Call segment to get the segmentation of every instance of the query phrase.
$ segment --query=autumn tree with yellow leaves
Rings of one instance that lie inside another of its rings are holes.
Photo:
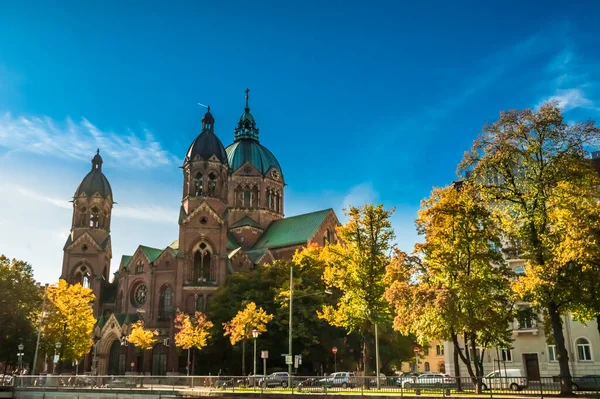
[[[434,189],[430,197],[424,200],[416,222],[419,233],[425,237],[424,243],[416,244],[413,257],[398,251],[386,271],[386,297],[395,311],[394,327],[402,333],[416,335],[421,344],[425,345],[433,340],[445,340],[453,343],[454,351],[465,365],[474,384],[481,393],[484,372],[483,365],[486,349],[495,346],[510,348],[511,336],[509,324],[514,318],[510,280],[512,273],[507,267],[500,251],[501,232],[497,223],[483,203],[475,186],[467,182],[458,182],[451,186]],[[462,352],[461,347],[469,348]]]
[[[232,320],[223,324],[225,332],[224,335],[230,338],[231,345],[235,345],[241,341],[242,343],[242,375],[245,375],[245,352],[246,341],[252,338],[252,332],[255,328],[259,334],[263,333],[267,331],[267,324],[273,319],[273,315],[267,313],[262,307],[258,307],[254,302],[249,302],[243,310],[240,310]]]
[[[391,316],[390,307],[384,297],[385,289],[384,277],[386,268],[390,261],[394,235],[390,220],[393,210],[387,210],[381,205],[366,204],[360,207],[350,207],[346,212],[349,220],[337,229],[338,242],[327,245],[320,253],[320,259],[325,265],[323,280],[328,288],[334,288],[338,294],[336,305],[324,305],[319,316],[334,326],[340,327],[349,332],[357,332],[363,337],[363,370],[366,376],[368,372],[368,341],[369,332],[381,325],[390,324]]]
[[[93,344],[92,337],[93,328],[96,322],[91,304],[96,299],[91,289],[83,287],[80,283],[72,285],[61,279],[58,284],[47,288],[47,301],[42,326],[42,342],[46,353],[53,353],[57,342],[62,343],[58,354],[60,359],[79,360],[88,354]]]
[[[191,316],[185,313],[179,312],[175,319],[175,328],[177,332],[174,337],[176,346],[189,351],[191,349],[196,349],[200,350],[206,346],[208,340],[211,336],[210,332],[213,327],[213,323],[209,321],[206,315],[201,312],[195,312],[194,316]],[[194,370],[192,370],[192,374],[194,374]]]
[[[127,341],[135,346],[139,350],[143,353],[146,350],[152,349],[154,345],[157,341],[158,331],[154,330],[146,329],[143,320],[139,320],[131,326],[130,334],[126,337]],[[144,370],[143,366],[141,370]]]
[[[570,310],[580,299],[581,282],[591,276],[581,273],[585,270],[579,261],[572,261],[584,253],[585,244],[578,239],[569,239],[569,233],[592,207],[599,206],[593,201],[582,201],[577,208],[572,206],[580,192],[589,192],[589,198],[600,198],[598,179],[586,152],[600,141],[600,131],[593,122],[569,123],[565,122],[557,103],[546,103],[537,110],[530,109],[502,112],[498,121],[485,127],[470,152],[466,153],[459,167],[459,172],[469,174],[469,179],[478,186],[483,198],[500,222],[507,241],[512,243],[526,262],[526,274],[519,278],[515,288],[521,297],[542,313],[552,329],[560,370],[562,394],[570,394],[572,390],[571,375],[561,316]],[[599,268],[594,268],[592,275],[598,282]]]

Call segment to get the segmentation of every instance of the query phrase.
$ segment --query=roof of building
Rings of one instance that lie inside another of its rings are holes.
[[[186,154],[185,162],[192,160],[197,156],[198,156],[205,160],[209,159],[214,155],[220,162],[227,164],[228,161],[224,146],[218,137],[214,134],[214,119],[209,109],[202,120],[203,128],[202,126],[202,131],[191,144]]]
[[[133,256],[127,255],[122,255],[120,264],[119,268],[127,268],[130,261],[131,261],[132,257]]]
[[[253,249],[245,252],[249,259],[255,264],[256,264],[265,253],[268,250],[265,248],[261,248],[259,249]]]
[[[226,150],[231,170],[235,171],[247,163],[253,166],[264,176],[273,168],[276,169],[283,181],[283,174],[278,161],[274,155],[265,147],[256,140],[252,139],[241,139],[228,146]]]
[[[258,223],[248,216],[244,216],[239,220],[234,223],[230,226],[230,229],[239,227],[248,226],[260,229],[262,229]]]
[[[231,232],[228,232],[227,237],[227,249],[229,250],[233,250],[240,247],[240,246],[235,237]]]
[[[142,245],[138,246],[142,252],[147,256],[150,261],[150,262],[154,262],[164,250],[162,249],[154,248]]]
[[[112,200],[112,190],[109,182],[105,175],[102,172],[102,160],[98,149],[97,153],[92,160],[92,169],[83,179],[79,185],[73,197],[78,197],[84,194],[88,197],[90,197],[98,193],[101,197],[106,198],[110,197]]]
[[[283,247],[301,244],[305,243],[312,238],[327,217],[334,210],[330,209],[326,209],[320,211],[294,216],[273,221],[264,233],[255,244],[252,249],[273,248]]]

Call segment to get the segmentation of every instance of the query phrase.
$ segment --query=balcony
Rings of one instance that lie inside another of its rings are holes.
[[[536,320],[527,318],[521,318],[523,319],[513,321],[513,336],[516,336],[526,334],[538,335],[539,331]]]

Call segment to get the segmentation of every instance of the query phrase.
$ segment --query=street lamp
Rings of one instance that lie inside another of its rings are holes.
[[[55,345],[55,350],[53,362],[54,366],[53,367],[53,372],[56,373],[56,368],[58,363],[59,357],[58,352],[60,349],[62,345],[62,343],[60,342],[56,342]]]
[[[257,352],[257,340],[259,333],[259,332],[256,328],[252,330],[252,336],[254,340],[254,344],[253,371],[253,386],[255,385],[257,368],[256,360]]]
[[[24,345],[21,343],[17,346],[19,351],[17,355],[18,357],[18,366],[20,370],[23,368],[22,360],[24,355],[23,350],[24,352]]]

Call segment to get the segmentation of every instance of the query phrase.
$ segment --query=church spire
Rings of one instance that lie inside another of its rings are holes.
[[[99,149],[97,149],[97,152],[95,156],[93,157],[92,162],[92,171],[97,171],[101,172],[102,168],[102,164],[103,162],[102,158],[99,153]]]
[[[210,111],[211,108],[210,105],[207,107],[207,111],[205,115],[203,116],[202,121],[202,131],[208,131],[214,133],[214,126],[215,120]]]
[[[241,116],[237,126],[234,131],[234,141],[238,141],[242,139],[252,139],[258,141],[258,136],[259,130],[256,125],[254,118],[250,112],[249,101],[249,93],[250,89],[247,88],[245,91],[245,105],[244,112]]]

